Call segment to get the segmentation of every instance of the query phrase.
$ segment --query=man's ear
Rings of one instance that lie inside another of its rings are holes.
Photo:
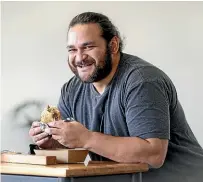
[[[119,49],[120,41],[118,37],[116,36],[114,36],[111,40],[109,44],[111,52],[111,54],[115,54],[118,53]]]

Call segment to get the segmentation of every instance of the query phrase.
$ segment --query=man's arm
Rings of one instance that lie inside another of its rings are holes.
[[[61,120],[60,121],[56,121],[49,123],[50,129],[50,134],[52,134],[53,139],[58,141],[61,144],[69,148],[84,148],[105,157],[118,162],[133,163],[141,162],[143,163],[147,163],[153,167],[157,168],[161,167],[165,159],[167,151],[168,144],[168,140],[163,140],[156,138],[142,139],[138,137],[119,137],[108,135],[103,134],[98,132],[93,132],[89,130],[80,123],[76,121],[69,122],[65,122]]]
[[[84,148],[85,148],[93,152],[110,159],[119,162],[134,163],[135,162],[147,163],[153,167],[158,168],[162,166],[164,162],[166,156],[168,145],[168,140],[162,140],[157,138],[143,139],[142,139],[138,137],[116,137],[96,132],[90,132],[89,136],[85,143]]]

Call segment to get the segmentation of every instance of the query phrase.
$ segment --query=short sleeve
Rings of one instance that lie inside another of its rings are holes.
[[[144,139],[151,138],[170,139],[170,121],[169,102],[166,95],[167,93],[164,83],[159,80],[154,81],[146,81],[135,85],[129,86],[126,96],[126,120],[130,136],[136,136]]]
[[[72,117],[71,113],[71,109],[70,107],[68,90],[69,89],[68,86],[69,85],[67,82],[66,85],[65,83],[61,89],[61,94],[59,98],[58,105],[59,106],[57,106],[61,114],[62,119],[65,119],[69,117]]]

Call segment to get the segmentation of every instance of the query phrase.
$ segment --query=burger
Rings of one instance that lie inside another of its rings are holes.
[[[61,115],[60,112],[57,107],[48,105],[42,112],[41,115],[41,122],[44,123],[48,123],[54,121],[60,120],[61,119]]]

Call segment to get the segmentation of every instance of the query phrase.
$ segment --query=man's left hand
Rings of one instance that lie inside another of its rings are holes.
[[[76,121],[66,122],[62,120],[57,121],[51,122],[48,125],[50,126],[50,130],[49,132],[52,136],[52,138],[58,141],[58,142],[66,147],[71,148],[84,148],[85,145],[91,135],[91,131],[90,131],[86,128],[80,123]]]

